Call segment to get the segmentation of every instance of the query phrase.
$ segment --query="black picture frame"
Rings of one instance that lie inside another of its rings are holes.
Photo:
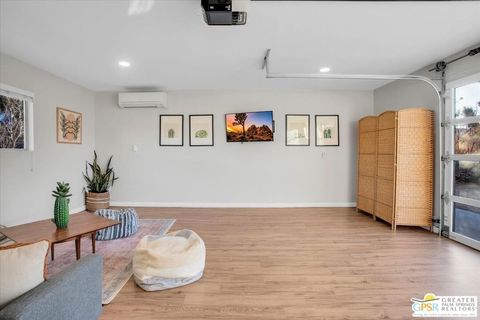
[[[336,147],[340,146],[340,132],[339,119],[339,115],[337,114],[324,114],[320,115],[315,115],[315,146],[318,147]],[[336,117],[337,138],[337,144],[319,144],[318,140],[317,129],[318,122],[317,119],[319,117]]]
[[[288,146],[301,146],[299,147],[306,146],[310,146],[310,135],[311,137],[310,128],[310,114],[286,114],[285,117],[285,145]],[[289,130],[288,123],[288,118],[293,116],[300,117],[305,117],[307,118],[307,122],[308,138],[307,136],[308,143],[304,144],[289,144],[288,137],[288,128]]]
[[[192,114],[194,115],[189,115],[189,146],[192,147],[205,147],[214,146],[214,115],[212,114]],[[211,126],[210,130],[211,134],[211,144],[193,144],[192,146],[192,117],[211,117]]]
[[[169,147],[167,146],[180,147],[184,145],[184,115],[180,114],[164,114],[159,116],[159,145]],[[181,119],[181,131],[180,129],[181,135],[181,143],[177,144],[165,144],[164,140],[162,144],[162,118],[167,118],[170,117],[177,117]]]

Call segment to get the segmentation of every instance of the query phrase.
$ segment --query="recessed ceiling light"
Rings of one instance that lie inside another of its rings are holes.
[[[322,73],[326,73],[330,71],[331,69],[328,67],[323,67],[318,70]]]
[[[130,67],[131,63],[130,65],[130,62],[122,60],[123,61],[119,61],[118,64],[119,66],[124,67]]]

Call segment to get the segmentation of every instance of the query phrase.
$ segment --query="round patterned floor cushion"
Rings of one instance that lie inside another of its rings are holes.
[[[120,222],[120,224],[104,229],[97,231],[96,236],[96,240],[109,240],[127,237],[134,234],[138,231],[138,216],[134,208],[128,208],[126,209],[102,209],[96,210],[94,214],[108,219],[116,220]]]
[[[186,285],[198,280],[202,277],[205,264],[206,254],[206,249],[203,240],[194,232],[190,230],[182,230],[162,236],[146,236],[140,241],[135,250],[133,260],[133,270],[135,282],[143,289],[147,291],[151,291],[162,290]]]

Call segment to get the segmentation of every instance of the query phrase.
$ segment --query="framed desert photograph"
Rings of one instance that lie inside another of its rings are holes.
[[[77,112],[70,110],[58,107],[56,110],[56,117],[57,143],[78,144],[82,144],[82,113]]]
[[[183,121],[184,115],[160,115],[160,146],[183,146]]]
[[[316,146],[339,146],[339,115],[315,115],[316,141]]]
[[[310,115],[306,114],[286,114],[286,146],[309,146],[310,144],[309,136],[310,120]]]
[[[251,112],[231,113],[225,115],[226,129],[226,134],[227,142],[270,142],[274,141],[274,135],[275,127],[274,129],[273,111],[258,111],[256,112]]]
[[[201,115],[189,115],[189,142],[190,146],[214,146],[213,124],[213,120],[214,118],[213,114],[205,114]]]

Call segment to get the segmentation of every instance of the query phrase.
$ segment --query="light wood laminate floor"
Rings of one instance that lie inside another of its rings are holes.
[[[480,295],[480,252],[432,234],[422,229],[401,227],[393,234],[389,225],[373,221],[369,216],[357,213],[351,208],[222,209],[138,208],[140,218],[177,218],[172,230],[187,228],[195,230],[206,242],[207,258],[204,276],[200,281],[184,287],[158,292],[144,292],[130,279],[112,303],[104,307],[102,319],[278,319],[411,319],[411,297],[422,298],[425,293],[432,292],[438,295]]]

